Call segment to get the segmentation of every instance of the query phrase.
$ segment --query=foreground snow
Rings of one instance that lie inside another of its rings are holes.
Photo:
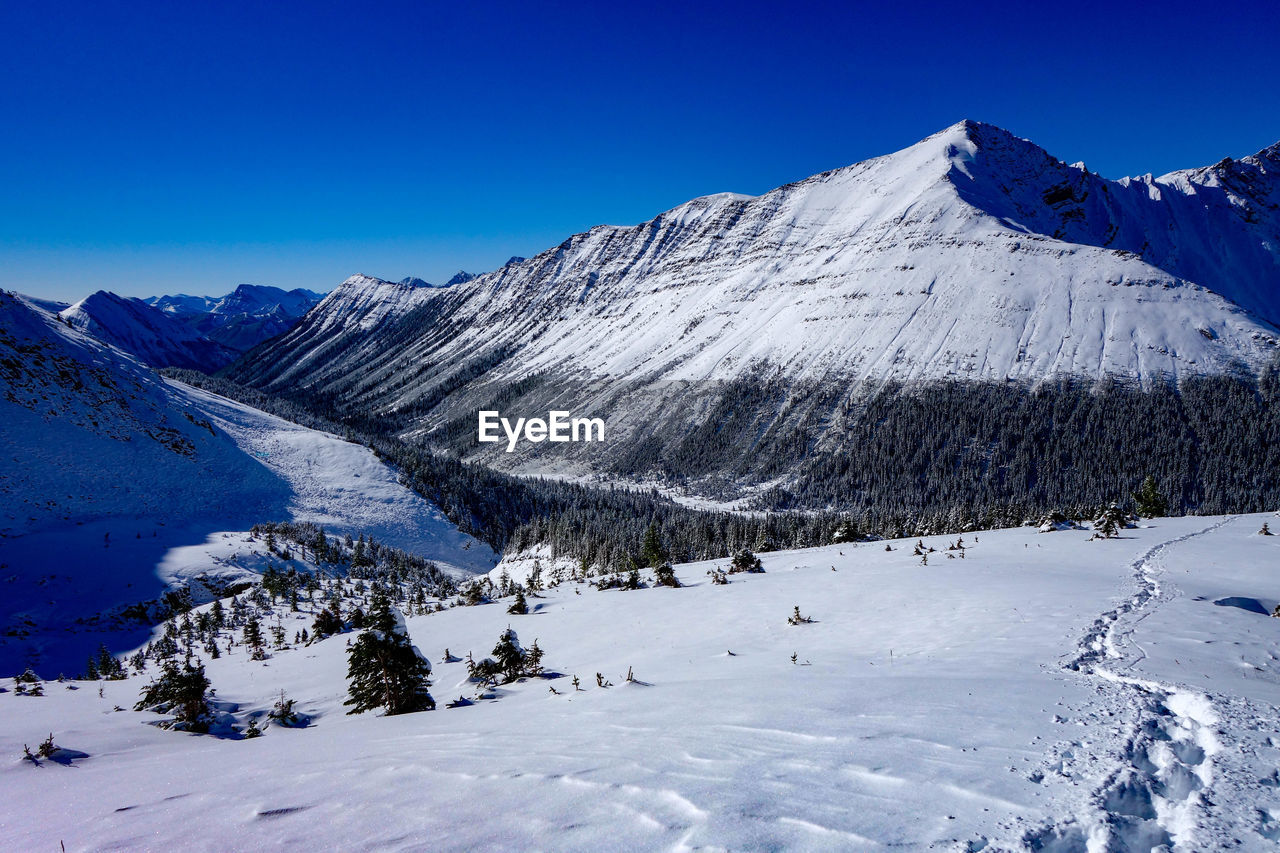
[[[949,538],[933,537],[927,566],[901,541],[763,554],[766,575],[736,575],[727,587],[708,583],[708,562],[677,567],[688,588],[605,592],[567,583],[530,599],[530,615],[507,615],[505,602],[409,618],[411,638],[434,661],[436,712],[389,718],[343,715],[346,635],[249,663],[242,647],[207,666],[220,701],[242,719],[263,713],[283,688],[313,720],[306,730],[270,728],[262,739],[243,741],[171,733],[141,724],[156,717],[129,711],[145,678],[70,688],[50,682],[45,698],[0,694],[0,827],[12,847],[246,849],[860,849],[874,848],[1128,850],[1270,849],[1280,834],[1280,672],[1276,668],[1280,621],[1263,614],[1277,604],[1280,539],[1255,535],[1265,517],[1159,519],[1114,541],[1088,542],[1086,532],[1035,533],[1031,528],[966,535],[964,558],[947,559]],[[472,706],[445,710],[445,702],[474,692],[462,663],[441,663],[444,649],[483,656],[507,625],[546,650],[546,666],[567,677],[512,684]],[[58,744],[88,757],[33,767],[18,756],[52,731]],[[310,622],[310,615],[283,613],[288,634]],[[816,622],[792,627],[786,620],[795,605]],[[615,686],[596,687],[597,671]]]

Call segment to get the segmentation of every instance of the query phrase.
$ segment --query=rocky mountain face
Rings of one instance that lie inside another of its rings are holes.
[[[728,413],[744,426],[732,441],[781,426],[815,448],[834,441],[832,426],[871,389],[890,383],[995,382],[1028,385],[1069,378],[1126,381],[1144,386],[1208,375],[1256,373],[1276,357],[1280,343],[1280,147],[1207,168],[1110,182],[998,128],[966,120],[897,153],[808,178],[758,197],[724,194],[694,199],[635,227],[598,226],[532,258],[439,290],[354,276],[332,292],[292,330],[232,368],[233,378],[271,390],[308,389],[498,465],[529,472],[588,473],[615,464],[617,452],[656,458]],[[607,420],[609,448],[539,444],[511,453],[475,442],[475,412],[483,407],[533,417],[553,407]]]

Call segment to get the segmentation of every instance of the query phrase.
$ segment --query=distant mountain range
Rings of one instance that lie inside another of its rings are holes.
[[[325,294],[300,288],[289,291],[271,286],[240,284],[229,294],[219,297],[179,294],[155,296],[142,299],[121,296],[101,290],[73,304],[26,296],[21,297],[31,306],[60,315],[66,322],[135,355],[154,367],[176,367],[210,372],[219,370],[262,343],[284,333],[323,298]],[[414,277],[404,278],[400,284],[411,289],[442,289],[472,281],[476,276],[461,270],[441,286]]]
[[[223,297],[190,296],[183,294],[136,299],[100,290],[71,305],[24,296],[27,304],[59,315],[65,322],[134,355],[153,367],[176,367],[208,371],[218,370],[259,344],[286,331],[324,296],[301,288],[288,292],[276,287],[243,284]]]

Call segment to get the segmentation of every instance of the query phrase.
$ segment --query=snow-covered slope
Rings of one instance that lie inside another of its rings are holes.
[[[10,845],[31,850],[61,840],[68,850],[145,846],[170,849],[297,848],[479,850],[853,850],[1148,851],[1271,850],[1280,838],[1278,620],[1257,612],[1276,605],[1273,576],[1280,538],[1256,535],[1266,517],[1158,519],[1113,541],[1089,542],[1081,530],[1039,534],[1032,528],[966,534],[961,552],[951,538],[933,537],[927,566],[906,542],[853,544],[763,555],[765,575],[734,575],[727,587],[709,584],[704,563],[676,567],[685,588],[603,592],[569,581],[530,598],[530,615],[508,615],[505,602],[410,617],[410,639],[431,658],[438,711],[394,717],[344,714],[347,633],[249,662],[243,645],[206,664],[222,710],[260,725],[283,689],[310,719],[308,728],[267,727],[264,738],[243,740],[177,734],[146,725],[158,716],[129,710],[147,676],[97,685],[46,683],[43,698],[0,694],[0,812]],[[445,708],[446,701],[477,695],[460,658],[485,655],[509,624],[527,647],[536,638],[555,677],[510,683],[466,707]],[[37,767],[17,759],[51,733],[66,753]],[[299,614],[275,608],[289,637],[312,623],[312,603]],[[789,626],[793,606],[814,622]]]
[[[487,570],[497,559],[489,548],[458,532],[433,505],[409,491],[368,449],[161,378],[138,361],[5,294],[0,294],[0,575],[8,580],[0,605],[0,672],[31,659],[72,671],[100,639],[69,630],[78,619],[157,597],[176,576],[159,570],[175,549],[216,544],[222,531],[244,531],[257,522],[288,520],[318,522],[335,531],[372,534],[382,541],[467,572]]]
[[[18,298],[34,308],[51,313],[56,314],[70,307],[70,303],[54,300],[30,296],[25,294],[17,293]]]
[[[208,339],[205,335],[174,317],[135,298],[127,298],[105,291],[98,291],[59,313],[63,319],[99,339],[134,355],[153,367],[176,367],[208,371],[219,369],[234,360],[237,354],[234,350]]]
[[[599,226],[544,253],[443,291],[405,288],[361,276],[350,278],[241,375],[266,384],[312,383],[381,372],[399,373],[501,353],[501,377],[541,372],[595,379],[693,382],[734,378],[762,368],[801,378],[874,379],[1041,379],[1055,375],[1173,377],[1256,368],[1277,353],[1280,308],[1280,176],[1275,148],[1234,164],[1152,179],[1109,182],[1055,160],[1034,145],[988,125],[964,121],[901,152],[825,173],[754,198],[729,193],[695,199],[636,227]],[[388,406],[408,404],[432,383],[428,378],[370,391]]]

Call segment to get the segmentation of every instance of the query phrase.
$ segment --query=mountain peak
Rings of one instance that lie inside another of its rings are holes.
[[[476,278],[477,275],[460,270],[446,282],[444,286],[448,287],[468,282]]]

